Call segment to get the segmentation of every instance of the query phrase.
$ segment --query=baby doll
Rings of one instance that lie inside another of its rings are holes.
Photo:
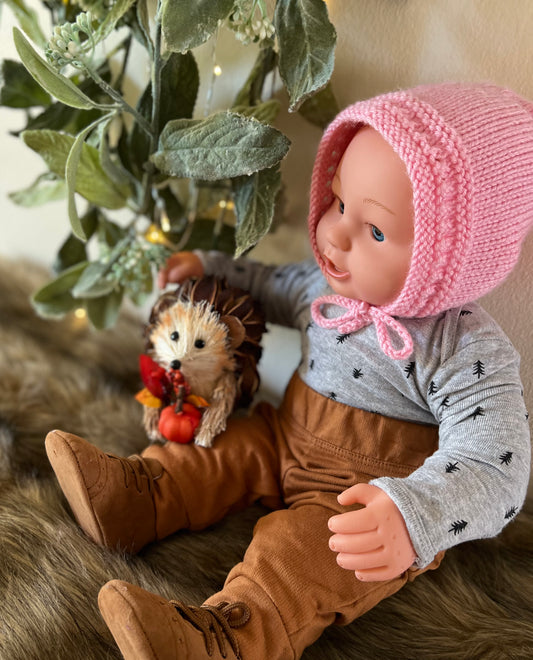
[[[323,136],[313,171],[308,229],[316,262],[270,267],[213,253],[180,253],[171,257],[160,278],[161,285],[195,275],[218,273],[260,299],[268,320],[301,329],[303,357],[278,409],[260,403],[248,418],[232,419],[211,448],[167,443],[126,459],[107,455],[81,438],[56,430],[47,437],[47,451],[62,488],[82,528],[94,541],[112,548],[124,548],[124,539],[136,538],[136,549],[183,528],[200,529],[258,498],[275,510],[260,519],[242,562],[231,570],[223,589],[198,608],[162,598],[119,580],[110,581],[99,593],[100,610],[126,659],[225,658],[248,660],[297,659],[328,625],[349,623],[421,573],[438,566],[445,550],[463,541],[496,535],[521,507],[527,488],[530,460],[529,430],[519,375],[519,357],[498,325],[474,301],[504,279],[516,262],[523,239],[533,220],[533,106],[508,90],[489,85],[444,84],[388,94],[355,104],[340,113]]]

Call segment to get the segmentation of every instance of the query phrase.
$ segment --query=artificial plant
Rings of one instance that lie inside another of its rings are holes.
[[[47,39],[34,12],[21,0],[3,0],[17,16],[21,29],[14,28],[14,40],[20,61],[3,61],[0,104],[26,110],[26,126],[19,134],[24,143],[41,156],[49,169],[28,188],[10,195],[14,202],[32,206],[65,195],[71,231],[57,253],[54,279],[34,295],[33,302],[39,314],[57,317],[75,308],[84,307],[93,325],[100,328],[113,324],[125,295],[139,305],[152,290],[152,275],[171,250],[214,247],[240,255],[255,245],[271,226],[281,180],[279,164],[289,149],[289,139],[272,126],[281,106],[273,94],[272,76],[279,74],[289,94],[290,112],[299,110],[310,120],[323,125],[337,112],[328,84],[332,71],[336,36],[323,0],[281,0],[267,5],[261,0],[45,0],[55,27]],[[197,115],[195,105],[200,79],[193,50],[226,29],[232,29],[245,48],[254,45],[258,57],[231,106]],[[125,100],[124,91],[133,40],[141,44],[151,74],[145,88],[134,102]],[[128,220],[117,221],[112,212],[127,208]],[[218,208],[215,217],[207,209]]]

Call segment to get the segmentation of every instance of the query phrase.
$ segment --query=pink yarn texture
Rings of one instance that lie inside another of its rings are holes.
[[[350,106],[340,113],[325,132],[320,144],[313,171],[308,222],[311,244],[319,265],[324,268],[316,246],[316,225],[332,202],[331,180],[347,146],[360,126],[366,124],[378,131],[404,161],[413,189],[415,235],[411,265],[403,289],[393,302],[378,309],[387,317],[425,317],[473,301],[493,289],[509,274],[518,259],[522,242],[533,222],[533,104],[507,89],[489,84],[447,83],[385,94]],[[388,337],[381,346],[388,354],[395,351]],[[315,321],[326,320],[315,306]],[[367,314],[367,324],[375,321]]]

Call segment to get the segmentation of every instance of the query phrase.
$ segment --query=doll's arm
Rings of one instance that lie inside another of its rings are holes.
[[[332,517],[329,521],[329,529],[334,533],[329,542],[330,549],[337,553],[337,563],[343,568],[354,571],[357,578],[362,581],[383,581],[397,577],[412,565],[416,557],[404,520],[399,510],[390,497],[382,490],[376,486],[367,484],[358,484],[346,490],[338,496],[339,503],[343,505],[363,504],[364,508],[350,511]]]
[[[230,255],[217,251],[203,251],[199,250],[192,253],[193,257],[198,258],[204,274],[224,277],[230,286],[239,287],[249,292],[254,299],[260,303],[267,321],[289,327],[297,326],[299,316],[303,311],[307,312],[309,303],[313,296],[312,287],[319,287],[321,292],[325,283],[322,274],[314,262],[310,260],[298,264],[270,265],[245,257],[234,259]],[[172,266],[175,257],[173,256],[168,266]],[[168,273],[172,272],[170,267]]]
[[[169,257],[164,267],[159,270],[158,277],[158,287],[163,288],[169,283],[178,283],[190,277],[201,277],[204,273],[204,268],[201,259],[193,252],[184,251],[175,253]]]

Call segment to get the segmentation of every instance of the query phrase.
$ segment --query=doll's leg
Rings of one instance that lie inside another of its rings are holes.
[[[334,552],[329,550],[327,520],[339,508],[333,501],[331,506],[308,504],[295,508],[276,511],[262,518],[257,524],[252,541],[242,562],[231,571],[221,592],[212,597],[200,608],[190,608],[180,603],[164,600],[137,587],[121,582],[113,581],[102,588],[99,599],[100,609],[126,660],[148,657],[163,658],[226,658],[248,660],[293,660],[300,658],[305,648],[314,642],[328,625],[348,623],[373,607],[384,598],[394,593],[415,576],[414,570],[388,582],[374,583],[359,582],[353,573],[337,566]],[[324,494],[317,494],[317,502],[323,501]],[[154,656],[144,655],[149,648]]]
[[[199,529],[221,518],[226,513],[262,497],[266,498],[266,504],[278,505],[279,497],[277,456],[271,431],[271,423],[275,423],[276,412],[269,406],[261,406],[248,418],[229,420],[227,430],[217,438],[213,447],[209,448],[171,443],[150,446],[139,456],[122,458],[106,453],[79,437],[59,431],[50,432],[46,441],[47,452],[61,487],[82,529],[97,543],[110,548],[136,552],[149,542],[162,538],[184,527]]]

